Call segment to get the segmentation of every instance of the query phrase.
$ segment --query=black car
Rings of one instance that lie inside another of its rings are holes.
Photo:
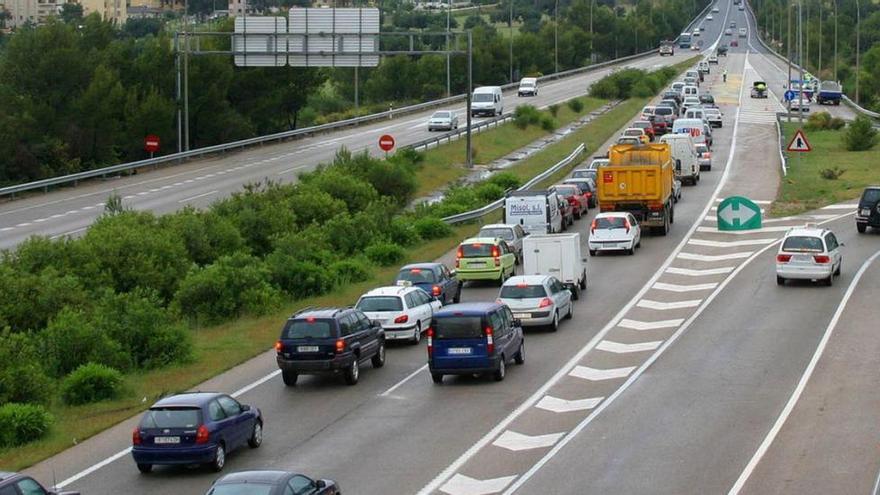
[[[716,51],[716,55],[719,56],[727,56],[728,48],[727,44],[722,44],[717,47]]]
[[[265,470],[256,470],[228,474],[214,482],[206,495],[239,495],[243,494],[264,495],[337,495],[341,493],[337,484],[333,480],[320,479],[314,480],[304,475],[290,472]]]
[[[333,375],[342,374],[347,384],[353,385],[358,382],[361,362],[370,358],[373,368],[379,368],[385,365],[385,334],[381,325],[370,321],[360,310],[349,308],[325,308],[313,309],[309,308],[299,312],[288,319],[275,346],[277,363],[282,372],[283,382],[288,386],[295,385],[299,375]]]
[[[674,91],[666,91],[661,95],[661,100],[671,99],[676,101],[676,103],[681,104],[682,102],[682,97],[680,92]]]
[[[859,201],[858,208],[856,215],[856,225],[858,233],[865,233],[869,226],[876,229],[880,229],[880,186],[870,186],[865,189]]]
[[[699,100],[701,104],[706,105],[714,105],[715,103],[714,96],[708,93],[704,93],[700,95],[699,96]]]
[[[456,303],[460,301],[462,286],[462,282],[457,279],[453,270],[451,270],[442,263],[431,262],[411,264],[402,267],[395,278],[394,284],[409,283],[422,289],[430,295],[436,298],[444,304]]]
[[[64,491],[60,492],[46,489],[38,482],[32,478],[23,474],[8,472],[0,472],[0,495],[80,495],[80,493],[75,491]]]

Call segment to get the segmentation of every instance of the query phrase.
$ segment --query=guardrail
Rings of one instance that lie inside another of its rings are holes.
[[[403,149],[410,149],[417,150],[422,149],[427,150],[433,147],[439,146],[443,142],[450,143],[459,138],[468,131],[466,128],[458,128],[444,134],[404,146]],[[471,133],[478,133],[491,127],[496,127],[507,121],[512,119],[514,114],[511,112],[500,115],[491,119],[482,121],[471,126]]]
[[[0,197],[9,196],[14,198],[16,194],[41,189],[46,193],[50,187],[68,184],[76,185],[80,181],[117,174],[146,167],[157,167],[164,164],[180,163],[186,160],[267,143],[292,139],[363,124],[413,113],[440,106],[465,100],[467,95],[462,94],[432,101],[330,123],[282,132],[165,155],[159,157],[124,163],[52,178],[0,188]],[[555,80],[597,70],[655,54],[658,50],[651,50],[645,52],[539,77],[539,82]],[[712,4],[710,2],[688,26],[688,30],[700,20]],[[510,83],[500,86],[504,91],[518,87],[518,83]]]
[[[792,67],[797,69],[799,71],[801,70],[801,66],[793,61],[789,61],[785,56],[777,52],[764,41],[759,30],[756,29],[756,36],[760,45],[782,61],[786,63],[791,63]],[[843,95],[843,101],[856,111],[866,116],[877,119],[880,119],[880,113],[874,112],[864,108],[855,103],[847,96]],[[757,28],[757,20],[751,5],[747,3],[748,10],[754,24]],[[808,70],[803,67],[804,72]]]
[[[442,218],[443,221],[449,224],[455,224],[477,219],[497,210],[503,206],[506,198],[501,198],[481,208]],[[582,143],[567,157],[533,178],[517,189],[517,191],[521,191],[526,190],[552,175],[575,160],[578,156],[586,150],[586,146]]]

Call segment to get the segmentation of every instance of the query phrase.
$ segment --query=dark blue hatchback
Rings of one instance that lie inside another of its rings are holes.
[[[145,413],[138,427],[134,429],[132,436],[132,455],[140,472],[149,473],[154,465],[174,465],[207,464],[215,471],[221,471],[225,465],[227,453],[245,445],[256,448],[262,444],[263,418],[259,409],[241,404],[226,394],[200,392],[180,394],[160,400]]]
[[[465,303],[447,306],[435,313],[431,327],[428,331],[428,359],[430,372],[435,383],[441,383],[445,374],[454,375],[492,373],[495,380],[500,382],[506,375],[506,364],[512,361],[523,365],[525,356],[523,332],[519,321],[515,319],[507,306],[496,303]]]

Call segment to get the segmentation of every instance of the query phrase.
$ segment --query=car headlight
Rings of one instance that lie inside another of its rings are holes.
[[[860,210],[860,215],[863,216],[869,216],[870,214],[870,209],[866,208],[864,208]]]

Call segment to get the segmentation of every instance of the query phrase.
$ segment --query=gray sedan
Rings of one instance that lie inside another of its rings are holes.
[[[510,277],[502,286],[498,300],[509,307],[515,318],[520,320],[522,326],[548,326],[551,331],[557,331],[560,318],[570,319],[572,315],[572,294],[558,279],[549,275],[526,275]]]

